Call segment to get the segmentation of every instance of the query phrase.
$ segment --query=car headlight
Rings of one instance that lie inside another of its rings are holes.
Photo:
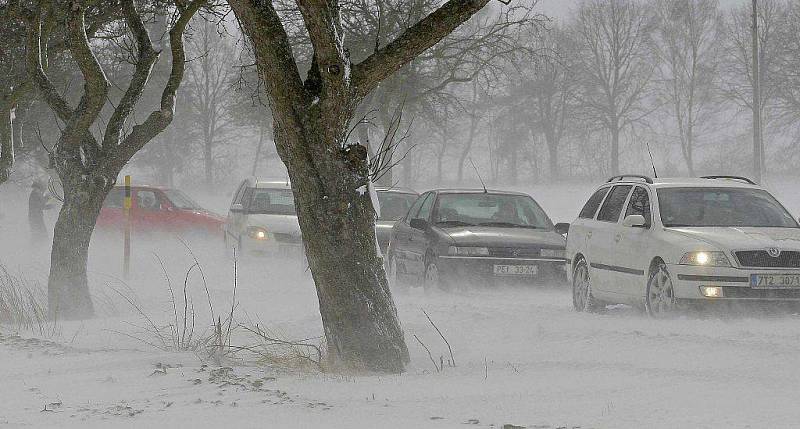
[[[261,227],[248,227],[247,231],[249,237],[258,240],[268,240],[268,233],[266,229]]]
[[[725,253],[720,251],[699,251],[695,252],[689,252],[683,255],[679,263],[682,265],[705,266],[724,267],[730,267],[731,265],[729,260]]]
[[[468,246],[470,247],[454,246],[450,246],[448,250],[448,254],[454,256],[488,256],[489,252],[488,248],[484,247],[476,247]]]
[[[541,257],[561,258],[565,257],[565,250],[563,249],[542,249],[540,253]]]

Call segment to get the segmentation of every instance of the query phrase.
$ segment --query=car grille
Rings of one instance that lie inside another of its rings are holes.
[[[298,244],[302,242],[301,237],[296,235],[284,233],[273,233],[274,237],[277,242],[282,243]]]
[[[740,287],[723,287],[723,297],[726,298],[753,299],[800,299],[800,289],[755,289]]]
[[[783,251],[779,256],[775,257],[770,256],[766,250],[755,250],[753,251],[741,251],[735,252],[737,258],[741,266],[746,267],[784,268],[800,268],[800,252],[796,251]]]
[[[523,248],[501,247],[495,247],[493,248],[489,248],[489,252],[490,256],[494,257],[505,258],[538,258],[540,255],[540,248]]]

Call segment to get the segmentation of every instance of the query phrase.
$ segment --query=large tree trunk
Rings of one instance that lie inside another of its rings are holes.
[[[82,320],[94,317],[94,310],[88,287],[87,268],[88,250],[92,233],[104,199],[115,182],[84,175],[75,169],[60,172],[64,190],[64,201],[55,226],[48,286],[48,305],[50,317],[59,320]]]
[[[317,111],[306,115],[301,132],[287,131],[276,127],[276,140],[279,154],[287,166],[295,196],[297,212],[309,265],[316,287],[331,364],[362,371],[401,372],[409,357],[383,267],[383,259],[376,253],[375,215],[369,191],[368,153],[364,145],[342,146],[343,140],[326,143],[320,140],[327,137],[335,140],[346,135],[347,120],[341,121],[331,113]],[[338,148],[334,157],[316,152]]]
[[[558,181],[560,173],[559,169],[558,154],[558,142],[555,141],[555,136],[549,133],[545,135],[548,151],[548,160],[549,164],[550,180],[554,182]]]

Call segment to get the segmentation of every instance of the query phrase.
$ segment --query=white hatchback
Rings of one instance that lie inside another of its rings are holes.
[[[249,178],[241,183],[234,195],[224,226],[226,247],[236,247],[240,254],[298,255],[302,255],[302,243],[301,234],[295,210],[293,193],[288,181],[268,181]]]
[[[656,316],[673,311],[685,304],[706,304],[712,301],[800,301],[800,225],[771,194],[748,179],[736,176],[710,176],[693,179],[652,179],[646,176],[626,175],[612,178],[593,193],[569,229],[566,249],[575,310],[596,311],[608,304],[621,303],[644,307],[649,314]]]

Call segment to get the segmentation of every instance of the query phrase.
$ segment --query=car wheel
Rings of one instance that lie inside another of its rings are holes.
[[[647,283],[645,299],[645,307],[647,314],[652,317],[659,318],[667,317],[672,314],[677,310],[677,302],[674,293],[673,283],[664,263],[660,263],[656,269],[652,272]]]
[[[403,283],[400,279],[398,272],[396,259],[389,254],[388,261],[386,269],[387,280],[391,289],[397,289],[405,285]]]
[[[443,278],[436,262],[432,257],[426,258],[425,270],[423,280],[423,288],[427,291],[432,291],[437,289],[444,290],[448,290],[447,283]]]
[[[598,300],[592,294],[590,277],[587,263],[582,258],[576,265],[573,274],[573,280],[572,284],[573,294],[573,306],[576,311],[583,312],[600,312],[605,306]]]

